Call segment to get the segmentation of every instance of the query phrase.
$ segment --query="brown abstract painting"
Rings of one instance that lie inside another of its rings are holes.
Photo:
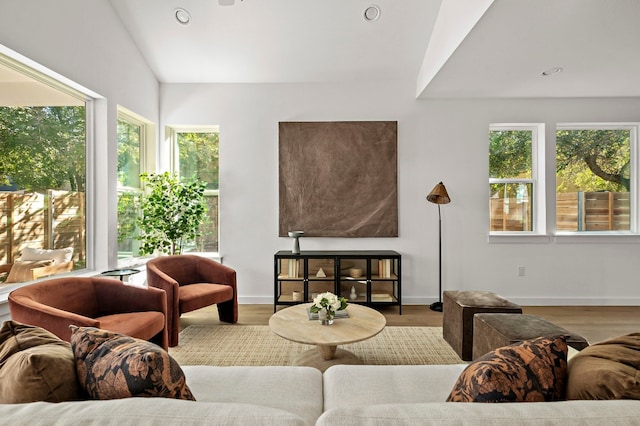
[[[279,122],[279,236],[286,237],[289,231],[302,230],[305,236],[328,237],[398,237],[397,182],[397,121],[348,121],[344,122]]]

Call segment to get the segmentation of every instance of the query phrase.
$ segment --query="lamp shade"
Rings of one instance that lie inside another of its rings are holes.
[[[439,182],[431,191],[426,197],[427,201],[436,204],[447,204],[451,201],[446,189],[443,183]]]

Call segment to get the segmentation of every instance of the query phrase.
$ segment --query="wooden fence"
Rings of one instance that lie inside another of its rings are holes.
[[[630,195],[627,191],[622,193],[612,192],[578,192],[558,194],[556,199],[557,225],[557,231],[595,231],[630,230]],[[531,231],[531,206],[529,202],[518,203],[516,198],[508,198],[505,204],[505,199],[499,198],[490,198],[490,223],[491,231]]]
[[[614,192],[579,192],[574,193],[557,194],[557,229],[561,231],[597,231],[630,230],[630,195],[627,191],[622,193]]]
[[[85,193],[77,192],[49,190],[46,194],[6,192],[0,193],[0,264],[13,263],[24,247],[51,249],[70,247],[74,247],[74,268],[82,268],[85,264],[86,254]]]

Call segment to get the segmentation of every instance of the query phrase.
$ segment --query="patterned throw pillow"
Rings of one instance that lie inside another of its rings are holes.
[[[467,366],[458,379],[447,400],[451,402],[538,402],[563,400],[565,396],[565,385],[567,378],[567,347],[564,335],[563,336],[542,337],[500,348],[486,354]]]
[[[175,360],[162,348],[150,342],[116,333],[91,327],[82,327],[70,326],[72,330],[71,344],[76,364],[76,369],[81,386],[92,399],[115,399],[131,397],[161,397],[190,400],[196,400],[187,385],[183,371]]]

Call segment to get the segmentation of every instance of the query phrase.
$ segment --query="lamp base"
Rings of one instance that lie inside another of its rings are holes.
[[[439,302],[435,302],[430,305],[430,309],[434,311],[441,312],[443,311],[443,306],[442,302],[438,301]]]

